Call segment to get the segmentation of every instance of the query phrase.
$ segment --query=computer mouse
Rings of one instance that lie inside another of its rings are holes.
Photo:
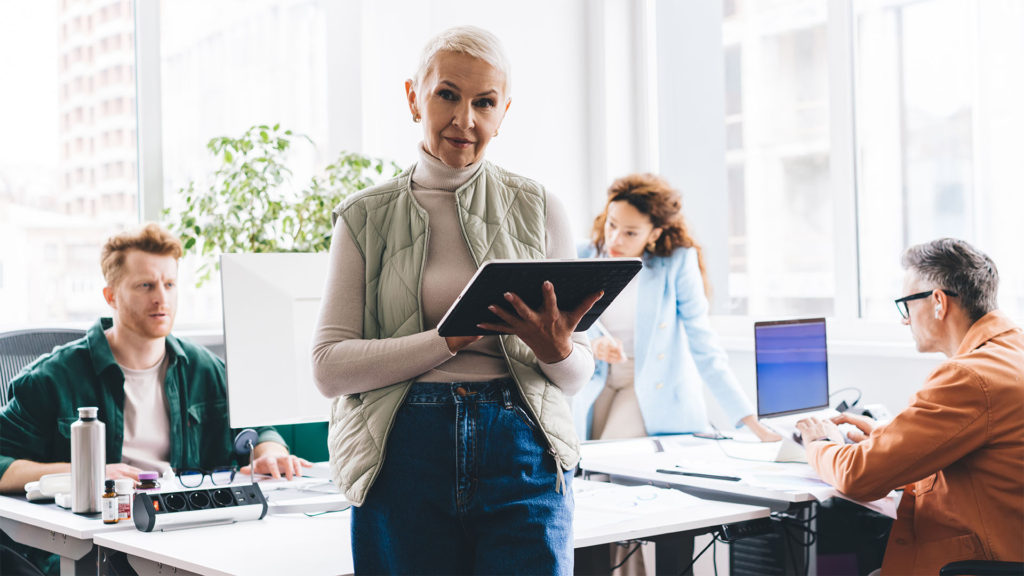
[[[837,426],[842,434],[844,442],[847,444],[856,444],[856,442],[850,438],[848,433],[851,431],[860,431],[855,425],[846,423],[838,424]]]
[[[802,445],[803,445],[803,441],[801,433],[798,431],[794,431],[792,434],[792,438],[797,444]]]

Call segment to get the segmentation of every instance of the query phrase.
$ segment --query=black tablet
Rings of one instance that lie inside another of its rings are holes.
[[[515,293],[530,307],[536,309],[543,303],[542,286],[544,281],[550,280],[554,287],[559,310],[571,310],[578,306],[586,296],[604,290],[604,295],[579,322],[575,331],[585,331],[593,324],[612,301],[639,271],[642,266],[640,258],[588,259],[498,260],[490,261],[481,266],[439,323],[438,329],[441,336],[489,335],[495,333],[477,327],[478,323],[502,322],[497,316],[488,310],[488,306],[495,304],[512,311],[512,306],[502,297],[505,292]]]

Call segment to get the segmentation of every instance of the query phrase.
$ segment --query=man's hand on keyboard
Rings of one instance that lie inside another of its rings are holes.
[[[838,425],[830,420],[821,420],[811,416],[810,418],[802,419],[796,423],[796,427],[802,437],[805,448],[811,442],[821,440],[830,440],[841,444],[845,443],[842,432],[839,430]]]
[[[848,429],[846,435],[854,442],[860,442],[866,439],[871,433],[878,422],[870,418],[846,413],[842,413],[830,419],[834,424],[849,424],[857,429]]]

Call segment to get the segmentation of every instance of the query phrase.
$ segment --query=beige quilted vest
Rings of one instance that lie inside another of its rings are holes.
[[[422,332],[421,279],[429,235],[428,215],[411,194],[411,168],[394,179],[350,198],[334,211],[334,218],[342,217],[364,259],[366,284],[363,338],[370,339],[399,337]],[[480,171],[455,192],[461,229],[477,265],[493,259],[537,259],[545,257],[546,198],[542,186],[484,161]],[[355,506],[362,504],[382,465],[392,423],[412,383],[407,381],[363,393],[341,396],[333,401],[328,437],[332,478]],[[560,470],[571,470],[579,460],[579,445],[566,396],[542,374],[533,352],[515,336],[501,336],[502,347],[512,375],[527,406],[545,434],[549,451]],[[557,473],[555,488],[560,489],[563,475]]]

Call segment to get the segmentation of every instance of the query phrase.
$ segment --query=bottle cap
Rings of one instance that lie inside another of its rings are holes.
[[[118,494],[124,494],[131,493],[134,489],[134,481],[129,478],[120,478],[115,481],[115,489]]]
[[[156,472],[149,471],[151,472],[140,472],[138,476],[140,481],[151,480],[156,480],[159,478],[159,474]]]
[[[78,409],[79,417],[84,419],[87,418],[96,419],[98,415],[98,407],[79,407]]]
[[[114,492],[115,490],[115,480],[111,479],[106,479],[105,482],[105,490],[108,492]]]

